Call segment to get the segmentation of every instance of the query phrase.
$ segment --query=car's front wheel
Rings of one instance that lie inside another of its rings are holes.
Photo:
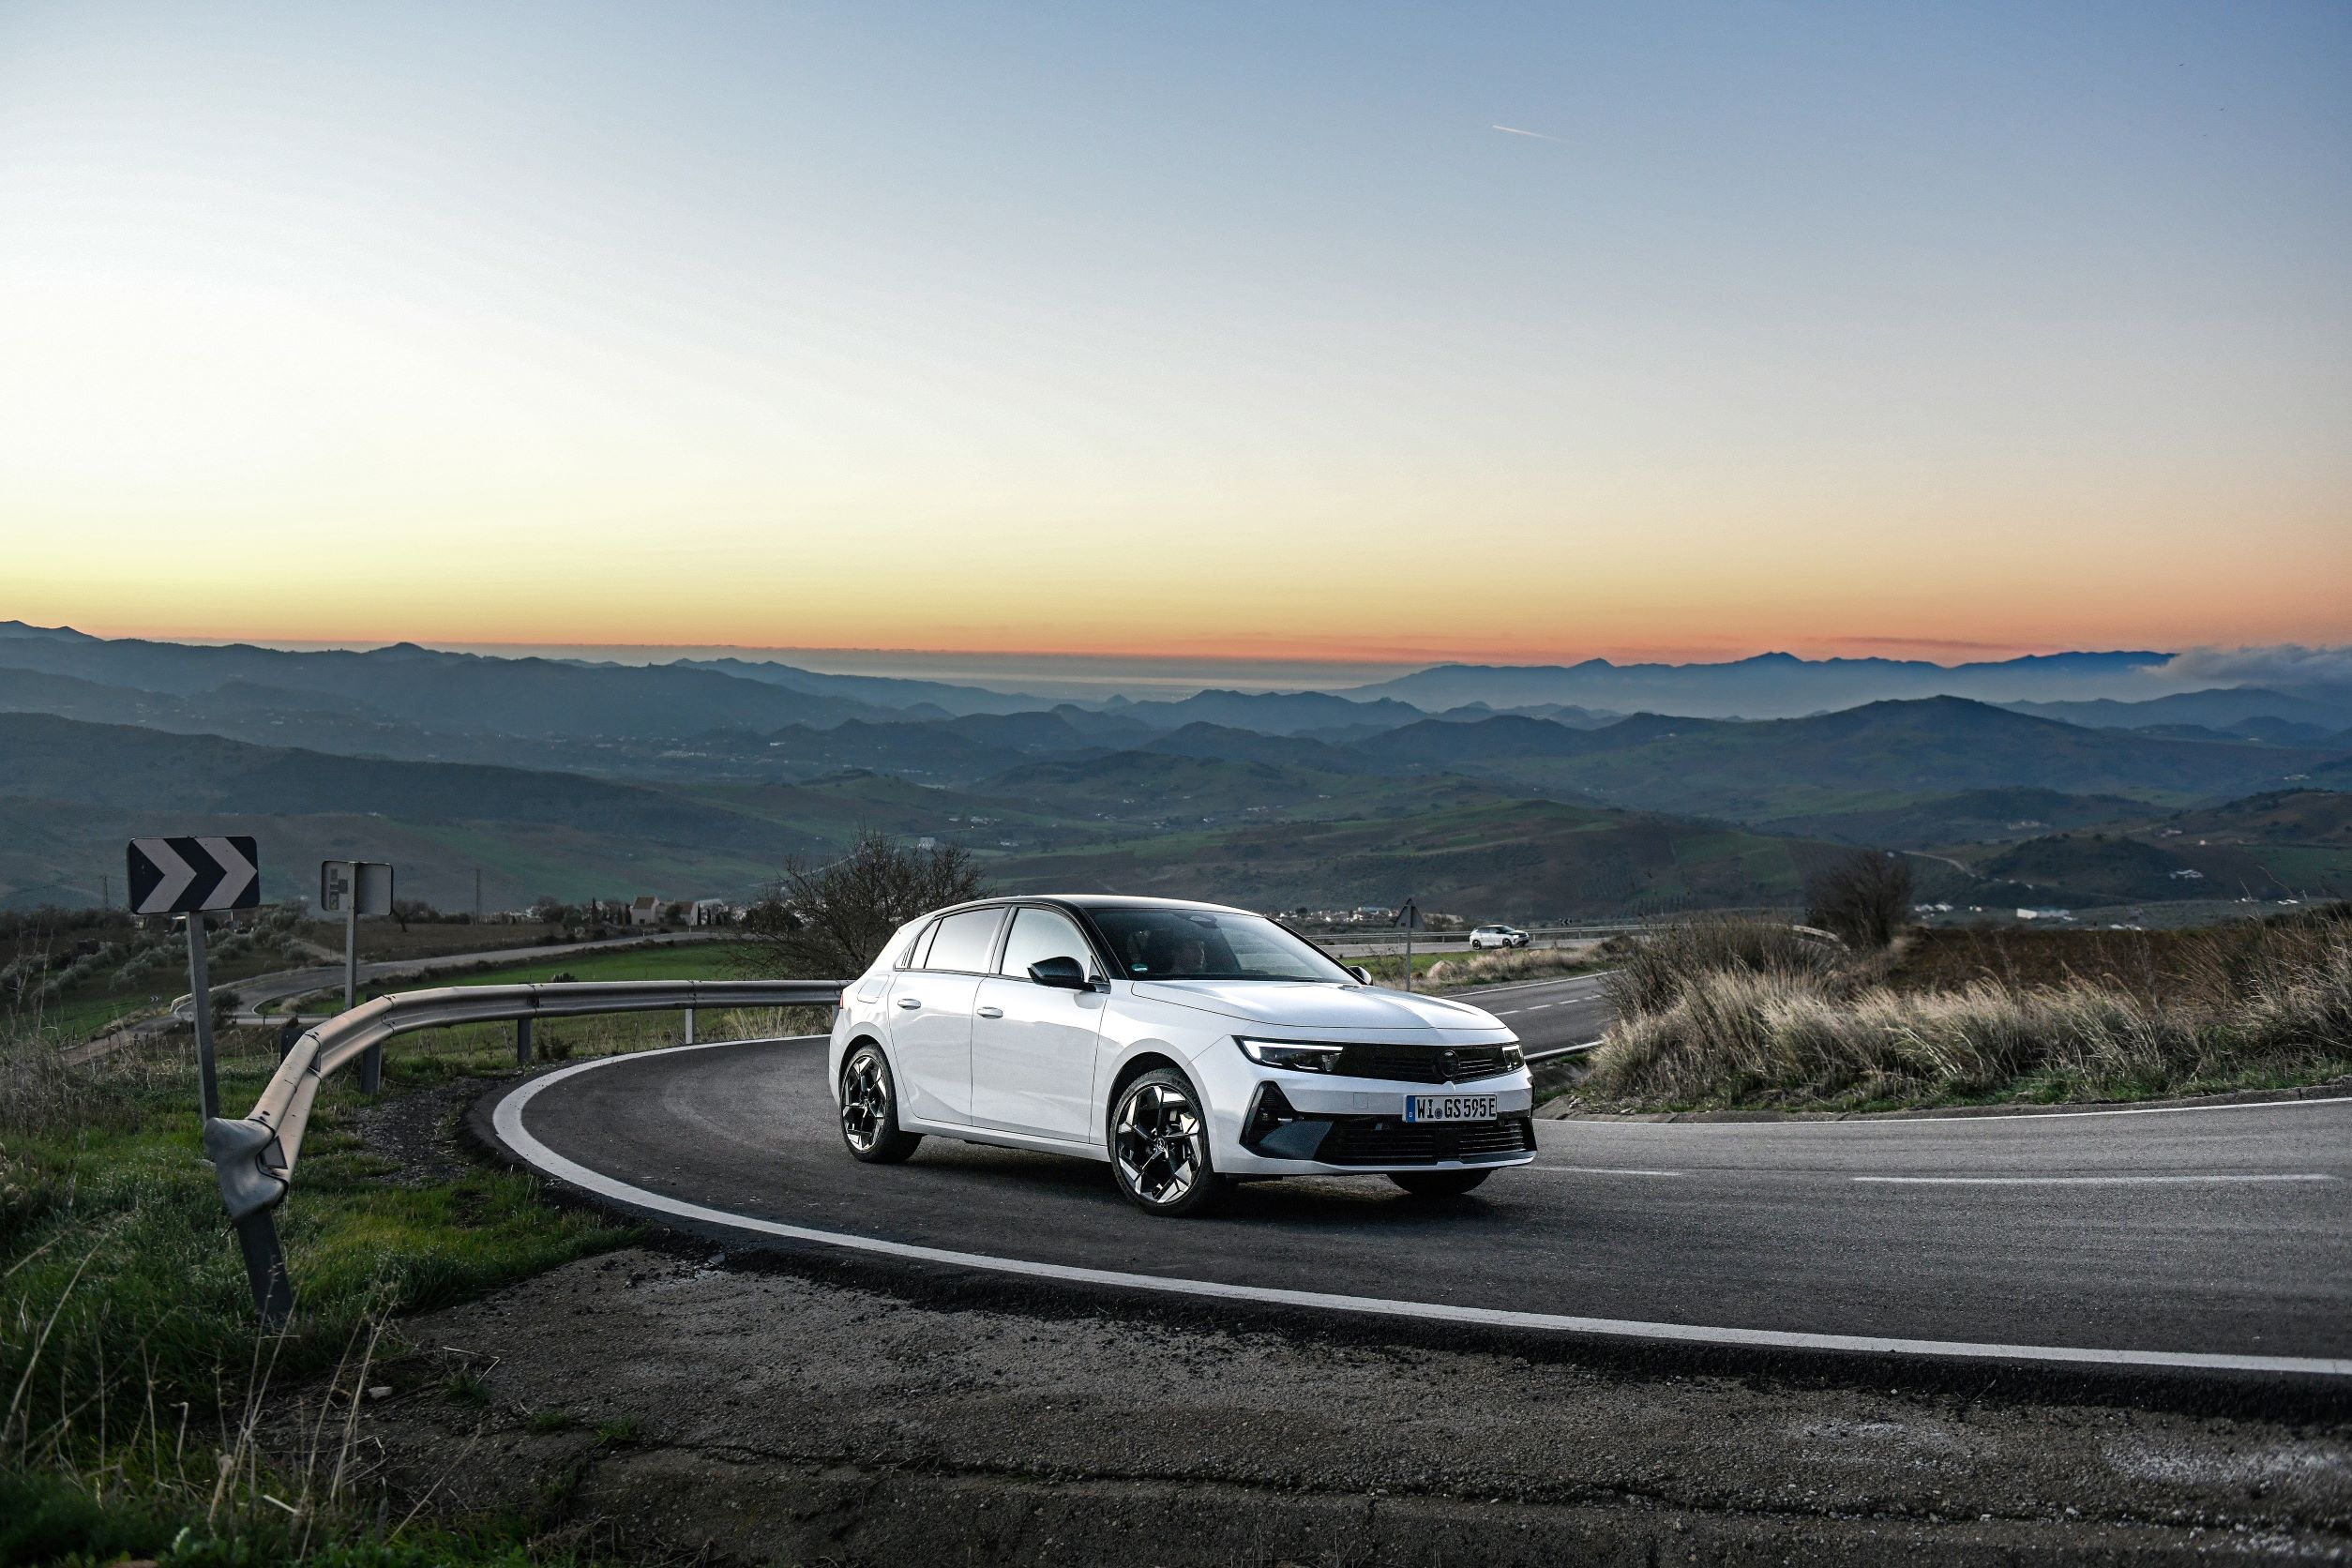
[[[1188,1079],[1177,1070],[1162,1068],[1146,1072],[1123,1088],[1111,1111],[1108,1142],[1115,1177],[1124,1196],[1148,1214],[1173,1217],[1200,1212],[1223,1198],[1228,1183],[1213,1169],[1206,1110]]]
[[[854,1158],[867,1163],[898,1163],[912,1155],[922,1137],[903,1131],[898,1125],[895,1084],[886,1060],[878,1047],[867,1042],[852,1050],[844,1064],[841,1077],[840,1124],[845,1144]]]
[[[1412,1197],[1426,1199],[1446,1199],[1463,1196],[1485,1182],[1492,1173],[1491,1169],[1470,1169],[1466,1170],[1440,1170],[1391,1173],[1391,1180]]]

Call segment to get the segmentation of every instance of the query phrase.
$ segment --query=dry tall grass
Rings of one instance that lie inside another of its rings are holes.
[[[1628,957],[1608,985],[1621,1017],[1595,1055],[1588,1093],[1660,1105],[1755,1104],[1840,1106],[1942,1099],[2132,1097],[2164,1093],[2309,1081],[2352,1069],[2352,914],[2325,911],[2307,917],[2208,933],[2180,951],[2178,982],[2162,1001],[2112,985],[2080,980],[2022,988],[1983,980],[1946,992],[1901,994],[1884,984],[1889,959],[1852,956],[1784,928],[1731,920],[1696,923],[1659,934]]]
[[[1424,979],[1432,988],[1469,987],[1547,978],[1578,973],[1594,967],[1596,957],[1590,943],[1571,948],[1535,948],[1505,949],[1440,959],[1428,969]]]

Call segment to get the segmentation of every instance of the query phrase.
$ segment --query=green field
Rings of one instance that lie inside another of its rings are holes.
[[[417,981],[414,984],[492,985],[545,983],[562,976],[579,982],[742,978],[738,962],[746,950],[735,943],[712,942],[589,952]]]

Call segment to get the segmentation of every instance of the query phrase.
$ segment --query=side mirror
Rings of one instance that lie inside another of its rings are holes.
[[[1071,990],[1087,990],[1089,984],[1084,967],[1078,959],[1065,957],[1055,957],[1043,959],[1029,966],[1027,972],[1033,983],[1048,988]]]
[[[1372,986],[1372,977],[1368,970],[1363,966],[1347,966],[1347,970],[1361,985]]]

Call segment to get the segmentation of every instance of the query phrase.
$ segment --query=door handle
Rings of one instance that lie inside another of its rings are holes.
[[[922,1004],[920,999],[912,997],[902,997],[897,1000],[897,1005],[902,1008],[919,1008]]]
[[[1003,1016],[1002,1008],[990,1005],[984,1005],[977,1009],[978,1016],[987,1018],[1000,1018]]]

